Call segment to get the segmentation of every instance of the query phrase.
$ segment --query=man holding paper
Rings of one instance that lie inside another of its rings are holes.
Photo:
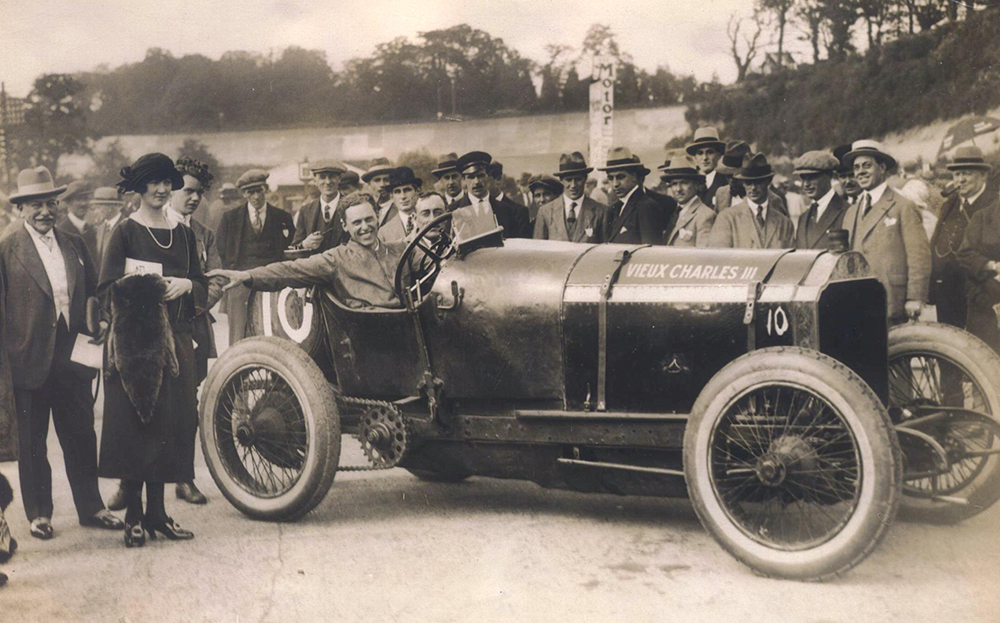
[[[64,456],[68,478],[81,525],[121,530],[124,524],[106,509],[98,489],[97,454],[91,383],[96,371],[73,361],[84,359],[87,345],[85,311],[87,298],[96,290],[96,274],[86,247],[81,237],[54,228],[60,194],[66,187],[55,187],[50,172],[44,167],[22,170],[17,179],[18,191],[9,198],[25,223],[0,243],[0,270],[4,296],[3,341],[10,360],[19,432],[19,469],[22,498],[32,537],[49,540],[54,534],[51,519],[53,511],[51,471],[47,458],[46,440],[51,416]]]

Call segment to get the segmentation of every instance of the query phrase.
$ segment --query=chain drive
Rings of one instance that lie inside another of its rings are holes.
[[[410,431],[408,424],[398,408],[391,402],[347,396],[337,393],[337,403],[360,407],[363,412],[359,424],[359,433],[355,437],[361,443],[362,449],[369,461],[368,465],[339,466],[337,471],[354,472],[390,470],[397,465],[405,453]],[[379,451],[379,447],[387,443],[391,445],[388,452]]]

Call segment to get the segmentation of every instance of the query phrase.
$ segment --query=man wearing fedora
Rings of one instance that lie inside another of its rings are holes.
[[[118,189],[114,187],[100,187],[94,190],[90,203],[91,209],[100,216],[96,231],[97,254],[93,259],[96,265],[100,265],[104,250],[110,237],[111,232],[121,219],[125,217],[125,202],[121,200]]]
[[[855,204],[849,207],[844,217],[844,226],[849,232],[852,249],[863,253],[887,291],[887,313],[890,324],[903,323],[910,317],[918,317],[927,298],[931,267],[930,247],[919,212],[914,204],[888,185],[888,176],[896,167],[896,160],[884,150],[880,143],[872,140],[861,140],[853,143],[852,150],[844,155],[844,164],[852,166],[856,180],[863,191]]]
[[[835,178],[839,187],[838,193],[843,197],[848,205],[853,205],[861,194],[862,190],[854,176],[853,167],[845,163],[845,155],[851,151],[851,144],[837,146],[833,152],[834,157],[838,159],[839,165],[835,172]]]
[[[403,240],[414,231],[416,224],[414,217],[414,213],[417,197],[422,187],[423,180],[416,176],[410,167],[400,166],[391,171],[387,188],[391,198],[395,215],[378,231],[379,239],[383,242],[395,242]]]
[[[729,178],[729,183],[715,191],[714,204],[709,204],[718,214],[727,209],[734,203],[746,197],[746,191],[742,181],[737,179],[737,175],[748,157],[752,155],[749,145],[743,141],[732,141],[727,144],[727,149],[717,167],[717,171]],[[772,187],[768,187],[768,205],[784,215],[789,216],[788,208],[784,199]]]
[[[661,180],[670,187],[671,194],[679,205],[676,221],[668,234],[666,245],[680,247],[708,247],[711,230],[716,217],[715,212],[702,201],[698,193],[704,182],[704,177],[691,157],[684,155],[667,161],[657,169],[661,172]]]
[[[553,175],[560,180],[564,189],[562,195],[554,198],[539,207],[534,229],[534,238],[540,239],[590,243],[602,242],[604,213],[606,208],[585,194],[589,174],[594,170],[588,166],[581,152],[571,152],[560,156],[559,170]]]
[[[99,252],[97,240],[97,228],[87,220],[91,200],[94,191],[92,185],[85,181],[79,180],[70,183],[60,199],[60,203],[65,206],[65,213],[56,221],[56,227],[64,231],[78,235],[83,238],[92,259],[96,261],[99,257]]]
[[[454,209],[455,203],[463,198],[463,192],[462,177],[457,167],[458,157],[456,153],[449,153],[441,156],[437,165],[431,172],[437,178],[439,186],[449,211]]]
[[[794,244],[794,227],[789,217],[776,208],[773,195],[769,188],[774,175],[773,169],[763,154],[754,154],[745,159],[743,168],[733,177],[744,185],[746,197],[718,214],[711,232],[709,246],[724,248],[769,249],[792,248]]]
[[[4,287],[3,345],[9,358],[19,430],[19,469],[22,497],[32,536],[47,540],[54,536],[51,468],[48,461],[46,441],[51,418],[64,455],[66,470],[81,526],[121,530],[124,524],[106,509],[97,486],[97,443],[95,434],[91,385],[96,371],[70,360],[78,336],[86,333],[86,301],[96,290],[96,272],[82,238],[54,227],[63,187],[56,187],[46,167],[22,170],[17,178],[18,191],[9,198],[25,221],[21,229],[0,242],[0,281]]]
[[[454,204],[454,210],[469,208],[458,222],[478,224],[472,229],[465,232],[465,239],[487,232],[482,229],[488,222],[488,216],[491,211],[497,225],[504,229],[503,238],[530,238],[532,234],[528,209],[506,198],[498,199],[492,192],[494,183],[489,171],[489,165],[493,162],[490,154],[480,151],[474,151],[465,154],[458,159],[457,166],[462,176],[466,195]]]
[[[344,229],[343,214],[339,207],[342,196],[340,192],[340,178],[347,171],[347,166],[335,160],[326,159],[317,161],[310,166],[314,185],[320,190],[320,196],[303,205],[299,213],[295,235],[291,245],[308,250],[321,251],[338,245],[346,241],[347,237]]]
[[[600,171],[605,172],[617,199],[608,208],[605,214],[602,241],[610,243],[664,245],[666,224],[671,217],[660,203],[649,197],[641,181],[650,172],[628,148],[616,147],[609,151],[606,164]]]
[[[238,178],[236,185],[246,199],[245,203],[226,212],[221,219],[216,237],[219,256],[223,269],[246,270],[283,260],[285,251],[294,239],[295,227],[290,215],[266,201],[269,172],[258,169],[249,169]],[[232,345],[246,336],[247,308],[250,290],[241,286],[226,291],[222,310],[227,314],[229,323],[229,344]]]
[[[799,176],[805,196],[810,201],[809,205],[799,216],[796,231],[796,249],[825,249],[829,247],[831,232],[842,229],[844,216],[847,208],[847,202],[835,192],[832,185],[833,176],[840,163],[831,153],[824,151],[808,151],[794,161],[794,173]]]
[[[931,236],[932,266],[930,290],[930,300],[936,307],[938,321],[965,329],[967,312],[966,295],[966,275],[958,260],[958,251],[965,236],[966,230],[973,215],[997,203],[997,194],[987,192],[988,174],[992,167],[986,162],[980,149],[974,146],[957,148],[951,162],[945,167],[953,173],[953,181],[958,190],[950,196],[942,206],[939,219]]]
[[[380,228],[390,221],[397,213],[388,189],[391,171],[395,168],[387,158],[380,157],[373,160],[366,171],[361,177],[362,181],[367,184],[371,195],[377,200],[376,210]]]
[[[717,167],[727,147],[726,143],[721,140],[717,129],[710,126],[696,128],[692,141],[685,147],[685,151],[693,158],[699,170],[705,177],[704,187],[698,195],[706,205],[714,206],[714,200],[717,190],[729,184],[729,176],[720,172]]]

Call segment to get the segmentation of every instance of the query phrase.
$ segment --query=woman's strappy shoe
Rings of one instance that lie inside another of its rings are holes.
[[[147,517],[145,521],[151,539],[155,539],[157,532],[161,533],[169,539],[173,541],[180,540],[189,540],[194,538],[194,533],[182,528],[172,519],[168,517],[161,520],[152,520]]]

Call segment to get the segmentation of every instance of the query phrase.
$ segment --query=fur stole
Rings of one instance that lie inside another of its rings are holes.
[[[110,294],[112,318],[108,342],[108,369],[117,371],[125,391],[143,424],[147,424],[152,420],[165,369],[174,377],[179,373],[173,333],[169,321],[164,297],[166,286],[162,278],[154,274],[124,276],[111,285]]]
[[[13,491],[9,482],[3,474],[0,474],[0,512],[4,511],[13,500]]]

